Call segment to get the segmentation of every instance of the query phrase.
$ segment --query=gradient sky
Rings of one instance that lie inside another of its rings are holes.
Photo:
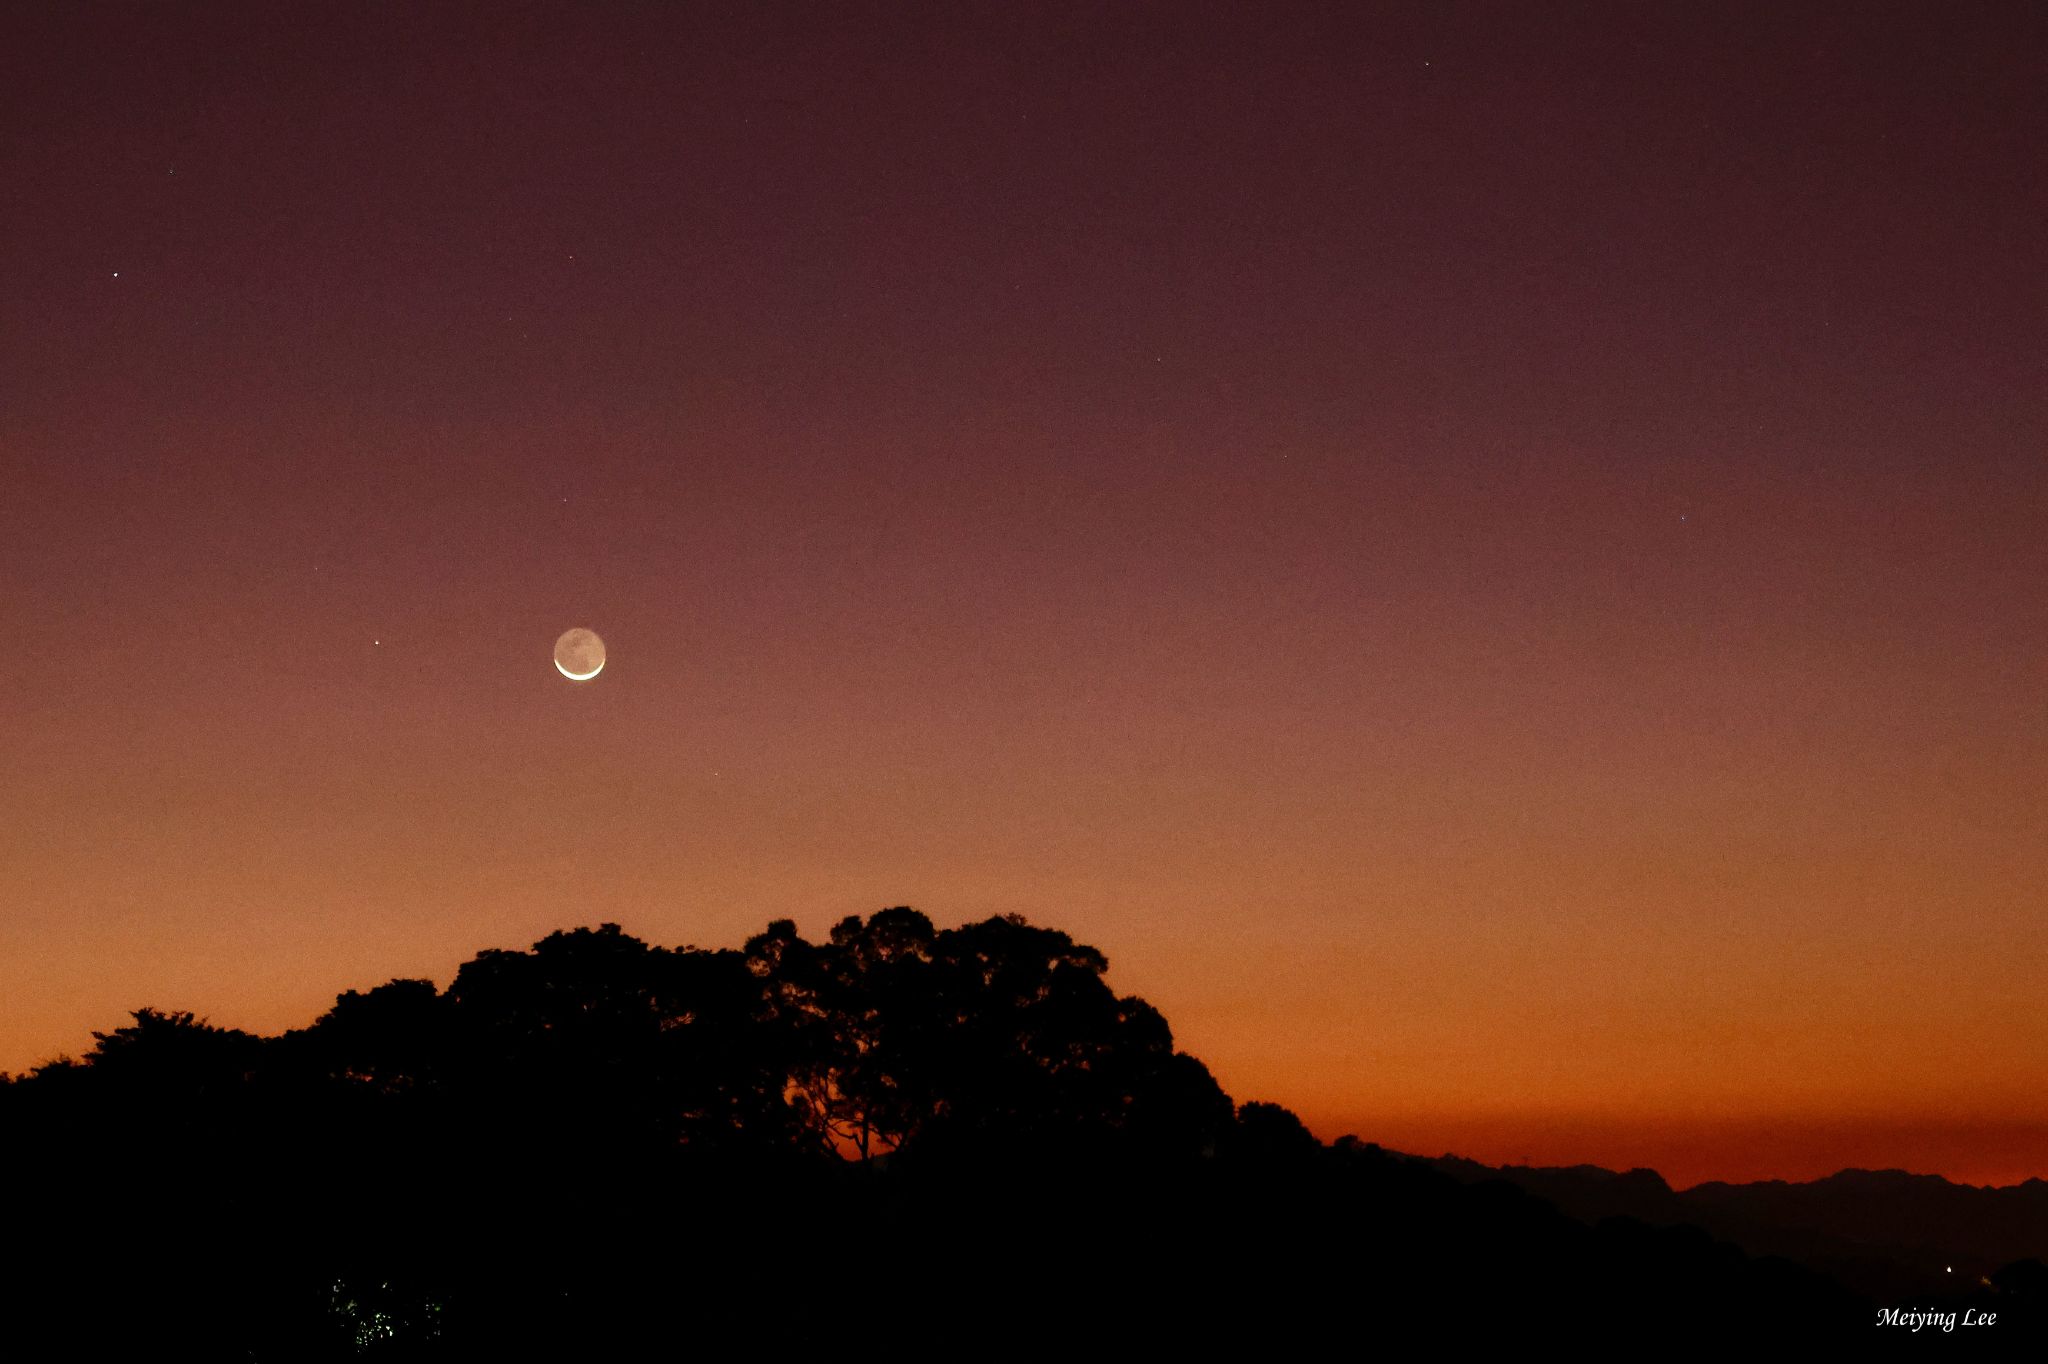
[[[838,917],[908,902],[946,924],[1016,910],[1098,945],[1234,1095],[1289,1104],[1318,1131],[1494,1160],[1655,1165],[1678,1183],[1894,1164],[1984,1182],[2048,1174],[2048,180],[2048,12],[2033,4],[649,5],[10,5],[0,12],[0,720],[0,1069],[26,1069],[151,1003],[266,1032],[310,1021],[336,994],[602,919],[656,942],[730,945],[785,915],[816,935]],[[548,652],[569,625],[597,628],[612,660],[594,684],[566,683]]]

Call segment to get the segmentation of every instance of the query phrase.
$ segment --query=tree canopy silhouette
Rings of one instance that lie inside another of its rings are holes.
[[[1739,1308],[1808,1327],[1852,1323],[1862,1304],[1818,1277],[1686,1233],[1622,1222],[1590,1227],[1499,1181],[1469,1185],[1352,1139],[1326,1147],[1283,1107],[1232,1101],[1147,1002],[1112,990],[1100,951],[1014,915],[944,929],[904,906],[842,920],[818,943],[780,919],[736,949],[650,946],[612,924],[553,933],[524,951],[483,950],[444,989],[414,978],[347,992],[309,1026],[268,1038],[145,1007],[78,1058],[57,1060],[0,1085],[0,1139],[19,1236],[43,1250],[40,1269],[15,1283],[88,1351],[147,1346],[236,1359],[573,1355],[609,1343],[733,1337],[836,1346],[865,1330],[877,1343],[1063,1345],[1102,1329],[1161,1345],[1271,1347],[1356,1322],[1357,1300],[1453,1314],[1484,1301],[1507,1322],[1592,1292],[1608,1326]],[[2014,1273],[2007,1298],[2038,1297],[2037,1274]]]

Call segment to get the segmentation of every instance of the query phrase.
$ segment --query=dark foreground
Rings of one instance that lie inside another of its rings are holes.
[[[145,1010],[81,1062],[49,1065],[0,1089],[12,1273],[5,1296],[14,1340],[67,1356],[247,1360],[676,1357],[703,1349],[981,1356],[1082,1348],[1244,1350],[1271,1356],[1438,1341],[1826,1342],[1856,1347],[1912,1328],[1876,1326],[1879,1308],[1997,1315],[1984,1332],[2009,1345],[2040,1338],[2041,1284],[2024,1264],[1942,1301],[1879,1303],[1791,1260],[1752,1258],[1694,1228],[1575,1219],[1503,1180],[1467,1181],[1352,1140],[1322,1146],[1281,1108],[1231,1102],[1143,1002],[1108,990],[1101,956],[1058,933],[1006,919],[941,932],[910,910],[888,910],[811,945],[780,923],[736,952],[652,949],[610,928],[555,935],[529,953],[483,953],[444,992],[414,981],[346,995],[311,1028],[265,1039]]]

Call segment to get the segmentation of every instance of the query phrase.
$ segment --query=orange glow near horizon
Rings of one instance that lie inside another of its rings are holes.
[[[26,266],[0,301],[0,611],[0,1070],[25,1070],[152,1004],[267,1033],[310,1022],[336,995],[605,920],[661,945],[733,946],[780,916],[819,936],[839,917],[908,903],[945,925],[1015,911],[1098,947],[1237,1099],[1285,1103],[1316,1129],[1428,1154],[1658,1168],[1676,1184],[1885,1164],[1975,1180],[2048,1176],[2048,535],[2040,187],[2036,45],[1947,28],[1897,48],[1801,11],[1768,36],[1678,6],[1568,19],[1340,7],[1325,30],[1219,7],[1166,43],[1135,20],[1086,18],[1036,48],[991,15],[797,24],[743,7],[708,41],[683,10],[467,15],[458,7],[281,18],[87,8],[34,15],[37,69],[0,82],[0,171],[34,209],[0,216],[0,252]],[[603,636],[603,675],[567,682],[549,649],[573,625]]]

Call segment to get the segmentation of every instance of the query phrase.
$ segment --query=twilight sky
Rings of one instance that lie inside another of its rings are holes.
[[[1892,1164],[1986,1182],[2048,1172],[2048,175],[2048,14],[2032,4],[1515,4],[1293,5],[14,5],[0,19],[0,590],[0,1070],[72,1052],[146,1002],[265,1032],[310,1021],[336,994],[603,919],[662,944],[733,945],[777,916],[820,934],[837,917],[908,902],[945,924],[1016,910],[1098,945],[1234,1095],[1294,1106],[1318,1132],[1488,1159],[1656,1165],[1678,1183]],[[549,650],[570,625],[599,630],[611,661],[595,683],[565,682]]]

